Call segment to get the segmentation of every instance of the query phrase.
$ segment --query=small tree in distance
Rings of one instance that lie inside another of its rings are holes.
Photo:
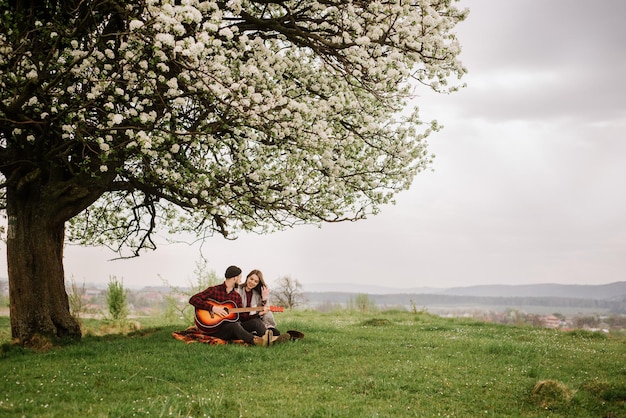
[[[274,299],[278,305],[291,309],[306,302],[306,299],[302,291],[302,285],[297,279],[293,279],[289,276],[283,276],[277,280],[277,284],[272,293]]]
[[[370,312],[376,309],[376,301],[367,294],[363,293],[358,293],[354,298],[350,298],[348,304],[348,308],[353,310],[357,310],[362,313]]]
[[[106,297],[107,304],[109,313],[112,319],[116,321],[121,321],[125,320],[128,314],[128,300],[127,302],[128,291],[124,288],[123,283],[114,276],[110,278],[107,290]]]
[[[182,289],[168,285],[175,294],[191,296],[209,287],[220,283],[221,280],[214,270],[208,270],[205,260],[200,260],[196,262],[193,280],[187,289]],[[163,314],[164,318],[170,321],[175,321],[183,319],[187,322],[193,323],[194,311],[191,306],[186,302],[182,303],[177,297],[170,296],[166,296],[167,304],[166,310]]]
[[[77,284],[73,278],[71,282],[68,293],[68,299],[70,307],[70,311],[73,316],[79,320],[82,314],[85,310],[85,301],[86,289],[84,281],[81,287]]]
[[[194,276],[195,282],[191,283],[190,289],[188,293],[190,296],[203,290],[211,286],[221,283],[221,280],[218,276],[214,270],[208,270],[205,262],[201,260],[196,262],[196,266],[194,270]]]

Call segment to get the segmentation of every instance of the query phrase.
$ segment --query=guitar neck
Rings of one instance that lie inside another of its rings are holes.
[[[230,308],[229,306],[228,310],[229,312],[234,313],[251,312],[264,310],[264,307],[262,306],[258,306],[256,307],[234,308]]]
[[[213,307],[217,306],[225,308],[229,313],[234,314],[244,312],[248,312],[261,311],[267,308],[272,312],[283,312],[284,308],[276,306],[267,306],[245,307],[239,308],[235,303],[231,301],[227,301],[219,303],[214,300],[210,299],[208,301]]]

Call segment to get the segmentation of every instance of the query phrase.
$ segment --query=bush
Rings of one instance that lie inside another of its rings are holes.
[[[70,286],[68,290],[68,299],[70,307],[70,312],[76,319],[80,319],[86,308],[85,303],[86,288],[84,282],[80,288],[72,278]]]
[[[360,293],[355,296],[354,298],[350,298],[348,304],[348,308],[352,310],[356,310],[362,313],[371,312],[378,310],[377,309],[375,300],[370,297],[369,295]]]
[[[128,295],[128,291],[123,287],[123,283],[113,276],[109,282],[106,295],[106,299],[109,313],[112,319],[116,321],[120,321],[125,320],[128,314],[128,304],[127,299]]]

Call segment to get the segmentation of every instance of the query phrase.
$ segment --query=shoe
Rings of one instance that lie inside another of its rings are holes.
[[[275,328],[271,327],[267,328],[272,331],[274,336],[279,336],[281,334],[280,331]]]
[[[267,338],[254,336],[253,339],[253,344],[256,346],[267,346],[268,344],[268,340],[266,339]]]
[[[291,335],[286,333],[285,333],[273,338],[271,345],[272,344],[277,344],[289,341],[291,340]]]
[[[290,330],[286,331],[291,337],[292,340],[295,340],[304,338],[304,333],[294,330]]]
[[[267,330],[262,338],[266,341],[266,346],[271,346],[273,343],[273,333],[271,330]]]

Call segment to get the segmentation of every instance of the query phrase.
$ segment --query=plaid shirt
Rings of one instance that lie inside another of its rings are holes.
[[[189,299],[189,303],[194,307],[212,312],[213,306],[209,300],[210,298],[218,304],[221,304],[225,302],[231,302],[239,308],[243,307],[242,299],[238,292],[234,289],[228,294],[225,283],[221,283],[221,284],[209,287],[206,289],[194,295]],[[239,314],[239,319],[243,321],[249,318],[249,313],[244,312]]]

